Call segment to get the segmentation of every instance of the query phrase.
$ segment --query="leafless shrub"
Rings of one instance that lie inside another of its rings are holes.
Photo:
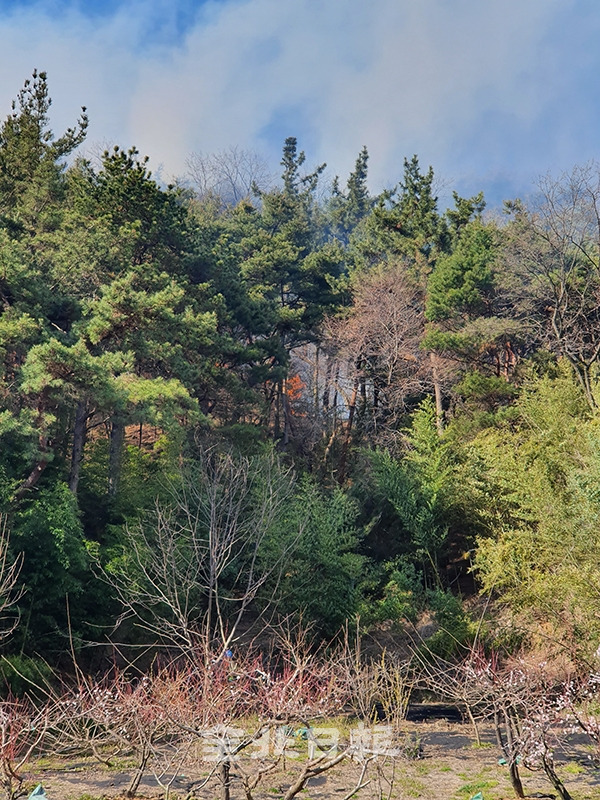
[[[16,606],[23,594],[24,589],[18,586],[18,580],[22,564],[22,553],[15,559],[10,558],[9,547],[9,534],[6,516],[0,512],[0,640],[8,638],[18,625],[19,617]]]
[[[77,668],[75,686],[47,690],[45,702],[17,701],[0,705],[0,734],[7,745],[0,753],[0,765],[5,783],[14,794],[22,780],[18,767],[34,752],[93,754],[99,761],[113,766],[117,758],[129,761],[132,771],[126,797],[134,798],[145,775],[152,773],[168,798],[182,769],[209,763],[208,775],[188,786],[188,798],[196,797],[208,784],[219,783],[221,800],[230,800],[235,786],[242,789],[247,800],[252,800],[260,784],[282,764],[292,766],[292,777],[287,776],[283,795],[291,800],[314,778],[348,762],[359,769],[358,779],[348,798],[372,784],[379,786],[382,798],[391,793],[393,778],[383,764],[393,764],[394,754],[388,726],[364,726],[353,735],[332,725],[331,719],[348,707],[349,689],[336,655],[316,651],[305,629],[283,628],[275,656],[268,661],[254,653],[235,658],[186,660],[142,675],[115,670],[100,679],[86,677]],[[377,727],[385,728],[384,737],[378,736]]]
[[[42,747],[51,728],[57,722],[57,708],[51,701],[38,705],[27,697],[18,699],[10,697],[0,702],[0,784],[5,800],[14,800],[20,796],[24,778],[22,768],[32,755]]]
[[[123,672],[115,670],[100,680],[79,676],[78,684],[60,698],[59,702],[65,713],[56,734],[56,750],[59,746],[82,752],[90,752],[101,762],[110,766],[117,757],[126,756],[131,760],[133,767],[132,777],[125,794],[129,798],[135,797],[141,781],[158,752],[168,743],[171,730],[163,705],[159,700],[158,690],[160,683],[151,675],[135,679]]]
[[[400,721],[405,718],[414,685],[414,679],[409,663],[384,651],[377,657],[363,655],[359,636],[355,645],[350,644],[347,635],[342,649],[337,658],[337,662],[343,675],[342,679],[346,685],[350,708],[363,722],[373,722],[380,716],[388,722],[397,730]]]

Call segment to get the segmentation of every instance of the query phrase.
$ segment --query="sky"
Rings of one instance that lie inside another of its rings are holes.
[[[417,153],[422,167],[434,166],[441,202],[455,190],[466,197],[483,190],[490,205],[532,193],[539,175],[560,173],[600,157],[600,8],[599,0],[126,0],[0,0],[0,119],[10,112],[10,103],[34,68],[47,71],[53,103],[50,118],[56,136],[74,123],[83,104],[87,107],[91,125],[83,150],[92,155],[113,144],[137,147],[163,181],[186,175],[186,161],[194,152],[207,155],[236,147],[258,153],[278,172],[284,138],[295,135],[310,167],[326,162],[329,179],[338,174],[344,184],[363,145],[369,150],[369,183],[373,193],[394,186],[402,177],[403,159]]]

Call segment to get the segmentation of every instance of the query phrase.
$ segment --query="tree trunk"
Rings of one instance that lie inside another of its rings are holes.
[[[479,728],[475,717],[469,704],[465,702],[465,707],[467,715],[472,726],[475,736],[476,744],[479,748],[481,745],[481,738]]]
[[[46,396],[43,392],[38,404],[38,423],[43,432],[40,433],[38,438],[40,455],[37,462],[26,479],[21,484],[15,493],[15,499],[21,499],[28,491],[36,486],[51,457],[49,446],[49,439],[45,430],[43,416],[46,406]]]
[[[69,479],[69,488],[76,496],[77,492],[81,466],[87,434],[87,427],[88,411],[87,400],[82,400],[77,404],[73,435],[73,441],[70,472]]]
[[[514,744],[512,740],[512,734],[509,721],[505,710],[503,708],[503,713],[507,734],[507,743],[502,736],[501,724],[497,710],[494,711],[494,729],[497,742],[500,748],[503,753],[509,768],[509,775],[512,787],[517,797],[521,798],[525,797],[523,788],[518,771],[518,767],[512,746]]]
[[[274,403],[274,428],[273,435],[275,440],[279,439],[281,428],[281,406],[283,389],[282,386],[282,382],[281,380],[277,382]]]
[[[322,398],[322,407],[324,414],[328,411],[330,403],[330,386],[332,369],[333,361],[328,356],[325,375],[325,380]]]
[[[443,433],[444,425],[443,396],[439,373],[438,357],[434,352],[430,352],[430,360],[432,372],[432,377],[434,389],[434,393],[436,414],[436,425],[439,434]]]
[[[40,436],[39,442],[42,455],[26,479],[21,484],[15,493],[15,499],[21,499],[28,491],[36,486],[49,461],[48,446],[48,439],[44,436]]]
[[[313,367],[313,410],[315,421],[320,417],[319,398],[320,364],[320,348],[318,344],[315,347],[315,353]]]
[[[593,411],[597,408],[597,404],[593,394],[591,375],[591,369],[589,364],[581,360],[570,358],[571,363],[582,387],[586,400],[591,410]]]
[[[364,374],[361,374],[360,379],[360,398],[361,396],[360,412],[362,417],[366,417],[367,405],[367,395],[366,380]]]
[[[285,448],[289,443],[292,427],[291,416],[291,410],[287,386],[287,380],[283,379],[281,386],[281,396],[283,420],[283,436],[282,443]]]
[[[504,378],[508,381],[510,376],[514,371],[517,361],[517,357],[515,352],[510,341],[506,341],[504,348],[505,353],[504,364]]]
[[[517,797],[521,798],[525,797],[523,788],[518,769],[515,737],[513,731],[513,723],[510,709],[503,708],[503,714],[507,739],[507,758],[511,783]]]
[[[359,387],[359,380],[357,376],[355,380],[352,394],[350,400],[348,418],[346,425],[346,430],[342,447],[340,458],[338,477],[339,484],[342,485],[345,479],[347,459],[356,407]]]
[[[139,762],[133,773],[131,780],[125,795],[128,798],[134,798],[136,794],[149,762],[151,754],[151,742],[143,746],[140,756]]]
[[[220,766],[221,794],[221,800],[230,800],[231,786],[231,781],[230,770],[231,766],[227,757],[225,757]]]
[[[117,494],[122,464],[122,455],[125,431],[125,423],[124,418],[120,415],[116,414],[113,418],[111,427],[109,453],[108,495],[113,497]]]
[[[340,366],[338,361],[336,367],[334,381],[333,409],[334,426],[337,422],[338,410],[338,404],[339,400],[338,391],[339,380]]]
[[[550,782],[558,792],[562,800],[572,800],[570,793],[568,791],[560,779],[555,771],[553,761],[546,753],[542,757],[542,763],[544,771]]]

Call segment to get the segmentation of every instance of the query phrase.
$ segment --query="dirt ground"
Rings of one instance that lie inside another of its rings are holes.
[[[472,728],[468,724],[442,719],[403,723],[395,741],[398,756],[382,755],[368,760],[368,754],[345,761],[323,775],[312,778],[298,796],[302,800],[349,800],[354,797],[364,800],[406,800],[416,798],[427,800],[469,800],[480,792],[484,800],[501,800],[515,797],[509,782],[507,767],[499,763],[500,756],[491,729],[482,729],[482,746],[475,746]],[[132,773],[125,762],[118,769],[100,768],[91,761],[46,759],[29,765],[24,786],[29,791],[40,782],[49,800],[105,800],[123,797]],[[214,773],[215,763],[204,761],[196,753],[178,761],[176,768],[162,777],[148,771],[140,785],[137,798],[153,798],[215,800],[220,797],[220,783]],[[574,800],[600,800],[600,770],[594,768],[590,756],[591,750],[582,737],[572,736],[564,750],[555,753],[557,771]],[[274,770],[264,775],[253,794],[255,800],[280,799],[305,764],[306,753],[299,752],[299,757],[281,759]],[[245,800],[240,770],[249,775],[276,759],[272,757],[265,760],[245,758],[232,767],[232,800]],[[521,769],[526,796],[531,797],[556,797],[556,792],[542,774]]]

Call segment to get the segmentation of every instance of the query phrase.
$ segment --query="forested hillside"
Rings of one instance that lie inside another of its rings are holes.
[[[52,135],[46,75],[34,72],[0,128],[0,514],[6,542],[5,572],[14,564],[19,576],[4,618],[6,656],[41,657],[54,665],[72,649],[92,663],[101,642],[223,652],[282,619],[301,620],[328,641],[345,628],[398,635],[426,619],[433,622],[430,649],[445,656],[477,635],[505,648],[550,648],[576,662],[590,657],[600,645],[600,389],[600,167],[594,163],[540,182],[535,203],[507,202],[503,213],[486,211],[483,195],[459,197],[445,211],[437,203],[434,172],[409,156],[393,190],[374,196],[368,191],[368,149],[358,152],[353,174],[325,185],[323,165],[310,168],[294,137],[284,141],[280,177],[272,179],[251,155],[238,150],[190,160],[190,175],[170,187],[156,181],[138,151],[115,146],[96,161],[77,157],[88,127],[85,111],[64,134]]]

